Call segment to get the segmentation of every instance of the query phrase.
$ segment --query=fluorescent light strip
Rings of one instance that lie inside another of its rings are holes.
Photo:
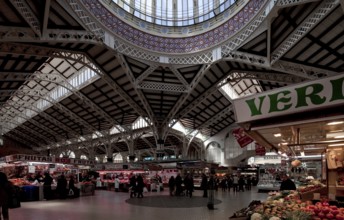
[[[344,146],[344,143],[340,143],[338,144],[333,144],[327,145],[330,147],[340,146]]]
[[[328,125],[332,125],[343,124],[344,122],[344,121],[333,121],[335,122],[330,122],[326,124]]]

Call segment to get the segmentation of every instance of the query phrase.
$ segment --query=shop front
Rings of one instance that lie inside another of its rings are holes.
[[[341,219],[341,212],[335,211],[342,207],[344,192],[343,156],[344,144],[344,115],[342,110],[344,106],[344,89],[343,85],[344,79],[343,75],[339,75],[273,90],[234,100],[234,106],[238,124],[244,129],[245,133],[266,149],[266,152],[274,152],[279,158],[280,162],[273,165],[260,165],[259,172],[261,182],[265,177],[270,181],[276,181],[276,170],[287,174],[297,187],[296,191],[280,192],[271,192],[267,200],[253,209],[251,214],[256,212],[261,218],[272,217],[279,217],[284,219],[290,215],[303,215],[298,219],[337,218]],[[279,190],[278,185],[270,190]],[[319,218],[318,212],[323,216]],[[329,208],[329,203],[334,206]]]

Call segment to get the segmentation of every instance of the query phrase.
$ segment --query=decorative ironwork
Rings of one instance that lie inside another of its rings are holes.
[[[304,36],[324,18],[339,4],[339,0],[323,0],[319,6],[315,9],[312,12],[282,43],[275,49],[271,55],[271,63],[273,64],[278,60],[286,53]]]
[[[25,0],[13,0],[11,1],[10,1],[13,5],[26,21],[30,26],[35,33],[39,36],[41,36],[41,25],[38,19],[34,14],[30,7]]]
[[[150,82],[142,82],[136,87],[140,89],[145,89],[161,91],[167,91],[171,92],[184,93],[188,92],[188,89],[183,85],[172,84],[168,83]]]

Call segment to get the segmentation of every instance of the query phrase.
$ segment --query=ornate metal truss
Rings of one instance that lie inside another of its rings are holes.
[[[28,116],[23,112],[20,111],[15,108],[10,108],[10,111],[13,111],[15,115],[15,117],[23,118],[24,120],[28,121],[37,127],[45,131],[46,131],[51,134],[55,137],[56,137],[60,140],[62,140],[66,138],[62,136],[56,132],[49,128],[45,126],[40,123],[39,123],[34,120],[29,116]],[[0,111],[4,112],[5,108],[2,108]],[[13,121],[13,118],[9,118],[7,120]],[[6,110],[6,114],[8,111],[9,110]],[[3,121],[3,117],[1,120]],[[6,118],[5,120],[6,122]]]
[[[141,108],[121,87],[106,74],[97,66],[89,61],[91,60],[86,54],[82,53],[71,52],[66,50],[62,50],[36,46],[26,45],[11,43],[0,43],[0,53],[13,54],[27,55],[47,57],[58,58],[75,61],[89,68],[98,74],[104,82],[105,82],[125,100],[139,115],[143,116],[147,115],[146,111]]]
[[[288,61],[277,60],[271,67],[267,58],[262,56],[241,52],[236,51],[231,53],[225,58],[222,60],[229,61],[234,61],[238,62],[245,63],[258,67],[281,72],[295,75],[299,77],[303,77],[306,79],[314,79],[320,76],[328,76],[337,75],[338,73],[329,70],[313,67],[295,63],[287,62]]]
[[[151,148],[152,152],[155,152],[155,149],[154,151],[155,147],[150,141],[148,141],[145,137],[141,137],[142,140]]]
[[[241,30],[221,44],[217,45],[215,49],[210,49],[192,54],[187,54],[183,56],[167,55],[149,51],[130,44],[103,29],[104,24],[100,24],[93,16],[91,16],[85,6],[79,0],[66,0],[73,10],[80,18],[85,26],[97,36],[102,39],[107,46],[114,49],[120,53],[124,54],[156,63],[177,64],[198,64],[211,63],[214,61],[226,56],[229,52],[233,51],[242,45],[243,42],[257,29],[267,16],[274,5],[274,0],[268,0],[262,7],[253,20],[249,23]],[[219,58],[218,51],[221,54]]]
[[[164,91],[182,93],[187,93],[188,91],[188,89],[183,85],[179,85],[168,83],[149,82],[142,82],[136,87],[139,89],[144,89],[160,91]]]
[[[57,142],[53,141],[40,133],[31,128],[30,128],[23,124],[12,119],[9,121],[2,121],[2,123],[13,124],[25,130],[29,133],[33,134],[38,137],[45,141],[48,144],[56,143]]]
[[[305,78],[294,75],[283,74],[271,72],[250,71],[234,71],[233,69],[232,73],[243,73],[241,74],[231,74],[230,76],[230,80],[250,79],[260,80],[264,80],[274,82],[291,84],[294,83],[299,83],[305,80]]]
[[[29,43],[35,42],[39,43],[46,42],[67,42],[84,43],[99,44],[103,43],[91,32],[76,30],[61,30],[47,29],[43,36],[37,36],[35,32],[31,28],[17,27],[16,28],[10,27],[0,26],[0,38],[2,42],[31,42]]]
[[[26,145],[27,146],[32,147],[36,147],[32,145],[33,144],[27,141],[27,140],[22,138],[19,136],[8,133],[5,135],[11,138],[11,139],[16,140],[21,143]]]
[[[34,97],[38,97],[42,99],[47,101],[52,104],[71,118],[83,126],[89,131],[92,133],[95,132],[96,135],[100,137],[96,129],[81,118],[79,116],[72,112],[64,106],[49,96],[46,95],[47,92],[45,93],[42,92],[42,90],[33,90],[30,88],[23,89],[25,88],[18,90],[16,93],[17,96],[23,95],[26,96]]]
[[[185,79],[175,67],[171,66],[169,68],[179,80],[187,89],[189,89],[189,85],[187,81]]]
[[[36,146],[41,146],[38,144],[37,143],[37,140],[26,134],[16,129],[15,129],[11,131],[14,131],[12,132],[18,135],[20,139],[22,136],[24,139],[30,141],[31,143],[29,146],[35,147],[34,146],[32,143],[36,144],[38,145]],[[11,129],[5,126],[7,125],[4,124],[3,125],[2,124],[3,128]],[[5,136],[7,135],[6,133]],[[28,143],[27,141],[25,142]],[[16,135],[15,137],[17,137]],[[14,140],[16,140],[15,138]]]
[[[145,108],[146,111],[153,125],[153,130],[157,131],[157,122],[153,112],[148,102],[141,91],[139,90],[134,86],[134,88],[141,102]],[[120,64],[124,70],[129,79],[133,86],[134,84],[135,86],[135,79],[134,75],[131,70],[123,55],[119,54],[117,56]],[[147,123],[149,123],[148,120]],[[142,114],[141,116],[143,116]]]
[[[159,133],[160,139],[164,140],[167,134],[170,129],[176,122],[172,122],[173,119],[180,109],[191,93],[195,88],[208,70],[210,69],[211,65],[212,64],[204,64],[200,69],[190,84],[190,88],[188,93],[183,94],[178,101],[173,107],[161,125],[162,131],[160,135]]]
[[[290,7],[302,4],[306,4],[307,3],[319,1],[320,0],[278,0],[276,4],[276,6],[281,7]]]
[[[75,137],[80,137],[80,134],[79,134],[72,129],[60,122],[53,117],[46,113],[41,110],[33,105],[32,103],[28,102],[24,102],[24,101],[20,104],[17,102],[11,101],[9,101],[4,105],[12,108],[20,109],[20,108],[24,109],[28,109],[34,111],[46,120],[51,122],[52,123],[56,126],[63,129],[65,131],[69,133],[67,134],[70,134]]]
[[[271,56],[271,63],[273,64],[278,60],[286,53],[304,36],[311,30],[323,19],[339,4],[339,0],[323,0],[319,6],[296,28],[272,53]]]
[[[152,66],[148,66],[150,67],[138,77],[136,78],[135,83],[136,86],[140,83],[155,70],[158,66],[159,65],[150,65]]]
[[[105,112],[97,105],[86,96],[81,93],[80,91],[67,81],[67,80],[62,74],[58,73],[44,73],[36,71],[32,76],[32,80],[39,80],[52,82],[64,87],[69,90],[81,100],[82,100],[83,104],[86,105],[105,119],[113,126],[117,128],[119,131],[124,132],[128,129],[127,128],[123,126],[119,126],[120,124],[119,122],[115,120],[109,115]],[[53,65],[47,64],[53,69],[58,72],[55,67],[51,66]]]
[[[25,0],[14,0],[9,2],[13,3],[12,4],[26,21],[35,33],[36,34],[39,36],[41,36],[41,25],[37,17],[35,16],[30,7]]]
[[[100,39],[104,40],[104,30],[101,28],[99,26],[91,17],[88,12],[88,11],[83,8],[81,2],[77,0],[66,0],[70,6],[81,20],[85,25],[90,30]]]
[[[224,109],[220,112],[216,114],[216,115],[212,117],[196,128],[197,130],[201,130],[201,129],[209,126],[210,125],[214,124],[214,123],[219,121],[220,120],[228,114],[233,110],[233,106],[231,104],[230,106]]]

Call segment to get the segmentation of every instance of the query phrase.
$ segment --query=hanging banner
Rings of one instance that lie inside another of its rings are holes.
[[[265,147],[257,143],[255,143],[255,151],[257,156],[264,156],[266,154],[266,150]]]
[[[236,139],[241,148],[242,148],[253,142],[253,139],[251,138],[245,133],[243,128],[232,129],[232,134]]]

